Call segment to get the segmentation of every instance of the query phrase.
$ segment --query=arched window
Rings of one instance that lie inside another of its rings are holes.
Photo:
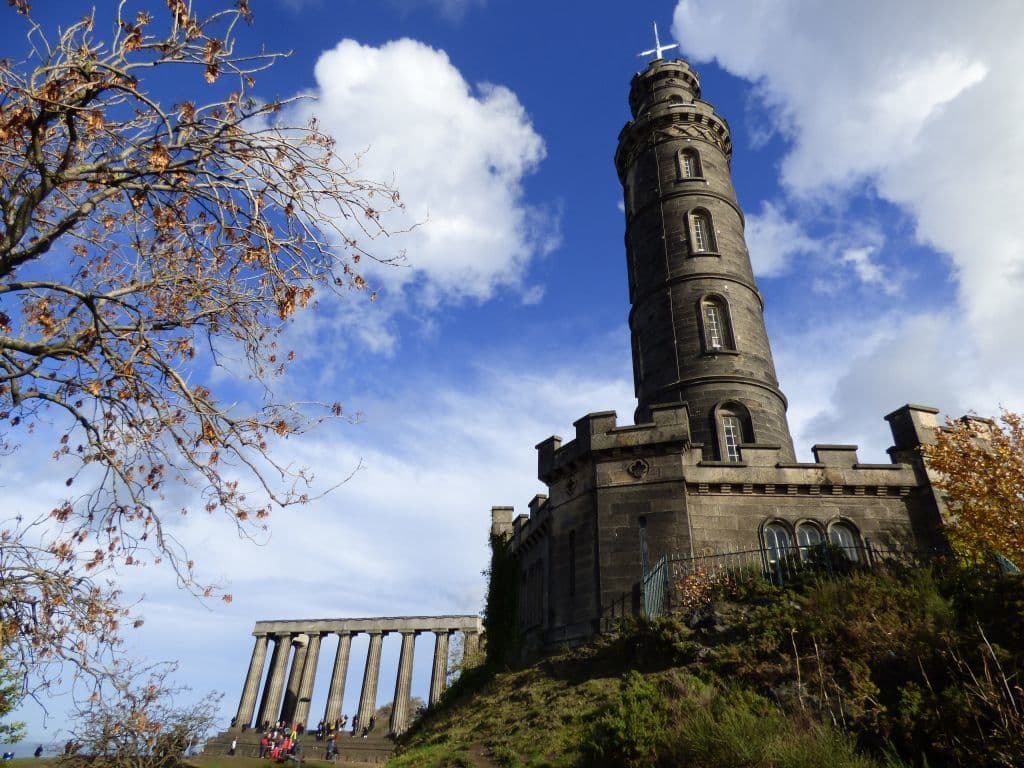
[[[840,549],[847,558],[852,561],[859,561],[859,555],[858,536],[851,526],[845,523],[833,523],[829,528],[829,540],[832,545]]]
[[[709,253],[717,250],[711,216],[706,210],[698,209],[689,214],[688,219],[691,248],[691,253]]]
[[[727,304],[721,296],[705,296],[700,303],[700,321],[702,329],[704,352],[712,352],[724,349],[733,351],[735,347]]]
[[[788,530],[781,522],[772,522],[765,526],[763,531],[764,545],[770,563],[776,563],[784,560],[786,556],[790,554],[792,547],[792,540]]]
[[[823,547],[825,540],[821,530],[816,524],[806,522],[798,525],[796,530],[797,538],[797,543],[801,558],[807,560]]]
[[[679,151],[676,156],[677,162],[677,175],[679,180],[701,178],[703,177],[701,162],[699,154],[696,149],[685,149]]]
[[[738,403],[727,403],[716,408],[714,416],[717,435],[720,460],[730,462],[741,462],[740,444],[753,442],[751,426],[749,415],[745,407]]]

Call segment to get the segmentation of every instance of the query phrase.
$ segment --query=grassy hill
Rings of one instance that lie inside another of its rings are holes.
[[[1024,766],[1024,584],[1019,576],[1007,577],[950,566],[849,574],[828,580],[811,576],[782,591],[753,577],[725,579],[709,575],[686,584],[687,612],[667,619],[633,622],[585,647],[566,650],[517,669],[480,668],[466,673],[405,738],[392,766],[540,766],[760,768],[907,766]]]

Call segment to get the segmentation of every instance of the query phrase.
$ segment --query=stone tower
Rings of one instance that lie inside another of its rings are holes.
[[[656,60],[632,79],[629,101],[633,119],[621,132],[615,162],[624,189],[632,348],[638,423],[650,421],[651,405],[687,403],[693,443],[702,443],[705,460],[740,461],[740,445],[779,446],[781,461],[794,461],[794,451],[786,417],[787,401],[779,388],[763,317],[763,299],[755,283],[744,235],[744,216],[737,203],[730,172],[732,146],[728,124],[700,96],[699,78],[684,60]]]
[[[624,616],[659,611],[673,603],[682,576],[736,562],[771,575],[780,563],[801,560],[830,543],[852,561],[869,563],[885,549],[943,549],[941,496],[934,488],[919,449],[935,437],[937,409],[907,404],[887,416],[895,439],[888,463],[863,463],[854,444],[833,443],[812,445],[813,461],[797,463],[764,323],[762,298],[755,283],[730,172],[731,140],[727,123],[700,96],[699,79],[684,60],[663,61],[656,37],[656,59],[632,79],[629,101],[633,118],[620,133],[615,162],[624,190],[631,335],[637,406],[634,424],[619,424],[615,412],[597,411],[576,420],[569,441],[554,435],[537,444],[538,476],[547,490],[531,499],[527,515],[505,506],[492,508],[492,535],[506,541],[519,573],[518,618],[525,651],[579,642]]]

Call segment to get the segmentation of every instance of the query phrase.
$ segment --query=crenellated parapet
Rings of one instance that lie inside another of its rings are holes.
[[[608,411],[591,413],[575,422],[576,434],[574,439],[563,445],[561,437],[553,436],[537,445],[538,459],[538,478],[549,485],[556,484],[561,477],[586,463],[607,458],[640,455],[648,452],[684,450],[689,446],[690,438],[688,411],[685,405],[671,404],[651,407],[651,421],[643,424],[618,426],[616,412]]]

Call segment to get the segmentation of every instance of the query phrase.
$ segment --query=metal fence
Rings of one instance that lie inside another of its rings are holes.
[[[906,563],[914,558],[908,553],[889,550],[880,550],[867,541],[863,546],[845,547],[828,544],[793,546],[783,549],[765,547],[694,556],[674,554],[662,556],[642,578],[643,610],[648,617],[656,617],[684,607],[687,582],[699,577],[706,584],[720,583],[743,576],[760,577],[778,586],[783,586],[797,579],[812,576],[831,578],[857,570],[872,569],[882,563],[895,562]]]

